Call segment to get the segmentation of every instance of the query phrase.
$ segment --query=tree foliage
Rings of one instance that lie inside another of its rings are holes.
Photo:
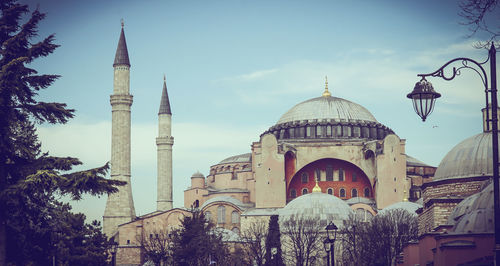
[[[279,221],[279,215],[272,215],[269,220],[268,231],[265,244],[265,265],[284,265],[282,254],[281,239],[281,235]]]
[[[368,222],[363,222],[351,215],[344,225],[340,232],[342,236],[342,259],[345,265],[395,265],[397,258],[402,251],[404,247],[409,241],[416,240],[418,236],[418,227],[417,216],[402,209],[394,209],[377,215]]]
[[[287,258],[291,259],[293,264],[300,266],[305,266],[314,265],[321,256],[323,248],[323,239],[321,236],[322,227],[319,220],[297,215],[292,215],[289,219],[283,222],[283,232],[286,237],[284,242],[286,246],[287,254]]]
[[[19,254],[23,254],[24,259],[22,263],[46,264],[54,254],[59,252],[55,245],[62,241],[56,237],[58,219],[73,219],[74,226],[78,219],[70,213],[70,209],[57,201],[55,195],[67,195],[76,200],[81,198],[82,194],[100,195],[117,191],[116,185],[123,185],[124,182],[104,179],[108,165],[84,171],[70,172],[73,167],[82,164],[78,159],[70,157],[54,157],[41,151],[34,123],[65,123],[74,116],[74,110],[69,108],[63,103],[38,101],[36,97],[41,91],[48,88],[59,76],[48,74],[40,74],[31,67],[31,63],[52,53],[59,46],[54,43],[54,34],[37,41],[38,23],[46,16],[37,9],[25,18],[29,11],[28,5],[18,4],[15,0],[2,0],[0,4],[0,214],[0,266],[19,261]],[[16,243],[18,248],[6,254],[6,243]],[[95,229],[97,224],[87,226]],[[80,224],[82,231],[85,226]]]
[[[266,247],[265,242],[267,238],[268,233],[266,223],[263,221],[254,221],[248,225],[247,229],[242,232],[241,237],[243,241],[245,256],[247,258],[255,265],[260,266],[264,265],[266,252]]]
[[[498,6],[498,0],[463,0],[459,2],[460,11],[458,15],[462,17],[462,24],[468,26],[470,33],[469,37],[474,35],[479,32],[484,32],[489,35],[489,41],[498,41],[500,34],[500,9]]]
[[[205,218],[204,213],[197,209],[192,209],[192,216],[186,216],[182,219],[180,228],[172,231],[172,244],[173,264],[182,266],[193,265],[209,265],[212,263],[217,263],[217,265],[225,265],[224,262],[228,257],[229,252],[222,240],[223,235],[218,233],[214,227],[214,224],[209,221]]]
[[[142,234],[138,240],[144,253],[146,261],[152,261],[156,265],[172,265],[172,260],[173,256],[172,252],[173,244],[172,239],[172,235],[165,227],[165,229],[146,231]]]

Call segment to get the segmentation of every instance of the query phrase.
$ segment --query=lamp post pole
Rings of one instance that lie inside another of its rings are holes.
[[[425,79],[425,77],[440,77],[448,81],[453,79],[460,74],[460,69],[470,69],[476,72],[481,78],[485,88],[486,110],[486,129],[490,130],[489,122],[491,121],[492,141],[492,156],[494,195],[494,222],[495,244],[494,249],[495,261],[495,265],[500,266],[500,213],[499,190],[499,173],[498,134],[498,116],[497,112],[498,108],[497,95],[496,62],[496,50],[493,42],[492,42],[487,60],[481,63],[469,58],[456,58],[451,60],[434,72],[427,74],[417,74],[423,79],[417,82],[414,89],[407,97],[413,100],[413,106],[418,115],[425,121],[426,117],[432,112],[434,101],[442,95],[434,91],[432,84]],[[461,66],[457,68],[453,66],[451,76],[444,75],[444,68],[455,62],[461,62]],[[488,77],[485,70],[482,66],[489,61],[490,65],[490,87],[488,87]],[[490,93],[491,99],[491,120],[489,117],[489,108],[488,92]]]

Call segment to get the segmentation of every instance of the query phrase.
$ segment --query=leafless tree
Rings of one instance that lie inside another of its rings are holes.
[[[160,266],[167,265],[171,265],[172,261],[172,239],[170,233],[165,229],[158,230],[146,231],[141,236],[137,236],[146,259],[151,261]]]
[[[260,266],[264,265],[265,259],[265,253],[266,251],[265,242],[268,232],[266,224],[264,221],[256,221],[249,224],[248,228],[241,233],[241,237],[243,241],[244,250],[245,256],[249,259],[256,265]]]
[[[319,220],[308,218],[301,216],[292,215],[289,219],[283,221],[281,226],[284,238],[283,245],[285,246],[286,258],[290,260],[287,264],[294,264],[298,266],[307,266],[316,264],[316,259],[321,256],[323,248],[322,227]]]
[[[490,35],[489,42],[493,41],[497,41],[500,36],[500,9],[498,6],[498,0],[463,0],[459,2],[459,6],[461,10],[459,14],[463,19],[461,24],[465,25],[469,27],[470,33],[468,37],[470,37],[481,31],[486,33]]]
[[[395,265],[398,257],[404,247],[409,241],[417,239],[418,231],[417,216],[402,209],[394,209],[375,216],[370,222],[363,222],[352,216],[346,221],[341,231],[343,246],[342,259],[345,265]]]

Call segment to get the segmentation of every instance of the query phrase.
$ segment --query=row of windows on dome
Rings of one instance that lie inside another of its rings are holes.
[[[346,124],[348,125],[335,124],[337,125],[313,125],[294,127],[272,131],[277,138],[282,139],[307,138],[320,138],[343,137],[365,138],[374,139],[383,139],[388,134],[392,132],[379,126],[362,126]]]
[[[318,168],[317,167],[314,171],[316,180],[321,181],[346,181],[345,178],[345,172],[343,168],[339,168],[338,170],[334,170],[333,166],[331,165],[327,165],[324,172],[325,172],[324,178],[323,180],[322,171]],[[309,182],[309,176],[308,172],[303,172],[301,175],[301,181],[304,185],[305,184]],[[357,182],[358,180],[356,172],[352,172],[351,175],[352,182]]]
[[[346,194],[346,189],[344,188],[340,188],[338,194],[340,198],[345,198],[349,196],[347,195]],[[363,192],[363,196],[367,198],[371,197],[370,190],[367,186]],[[290,191],[290,198],[296,198],[297,196],[297,192],[293,187]],[[356,188],[352,188],[350,197],[358,197],[358,191]],[[327,193],[331,195],[334,195],[334,188],[327,188]],[[309,193],[308,188],[302,188],[301,192],[303,193],[300,195],[304,195]]]

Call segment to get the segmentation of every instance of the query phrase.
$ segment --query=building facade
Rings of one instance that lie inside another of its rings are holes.
[[[104,217],[105,234],[118,242],[117,265],[139,265],[144,262],[141,239],[158,230],[179,226],[179,218],[190,214],[190,208],[198,208],[216,225],[238,235],[253,221],[259,220],[266,221],[273,214],[283,215],[298,208],[293,206],[307,206],[308,202],[318,201],[331,219],[340,221],[346,217],[328,209],[346,208],[367,219],[386,207],[408,200],[418,202],[422,194],[422,189],[432,178],[435,168],[407,155],[405,151],[405,141],[387,126],[382,124],[363,106],[345,99],[332,96],[326,80],[324,88],[318,87],[318,96],[299,103],[284,113],[278,121],[255,139],[248,153],[230,156],[211,166],[206,175],[196,171],[191,177],[191,185],[184,190],[184,208],[172,208],[172,157],[173,139],[171,135],[172,117],[165,78],[164,80],[158,122],[158,167],[157,208],[155,212],[138,217],[135,216],[130,186],[120,188],[120,192],[109,196]],[[118,95],[128,101],[115,109],[113,102],[116,92],[112,95],[113,119],[112,177],[115,178],[116,168],[126,168],[128,172],[121,174],[130,180],[130,107],[132,100],[128,86]],[[115,63],[115,84],[128,84],[130,65],[122,28],[116,57],[127,59]],[[129,133],[115,133],[115,127],[120,130]],[[113,215],[120,218],[114,218],[117,222],[109,222]],[[332,207],[325,206],[324,202],[332,202]],[[310,196],[313,191],[322,195]],[[115,120],[115,115],[126,117]]]

